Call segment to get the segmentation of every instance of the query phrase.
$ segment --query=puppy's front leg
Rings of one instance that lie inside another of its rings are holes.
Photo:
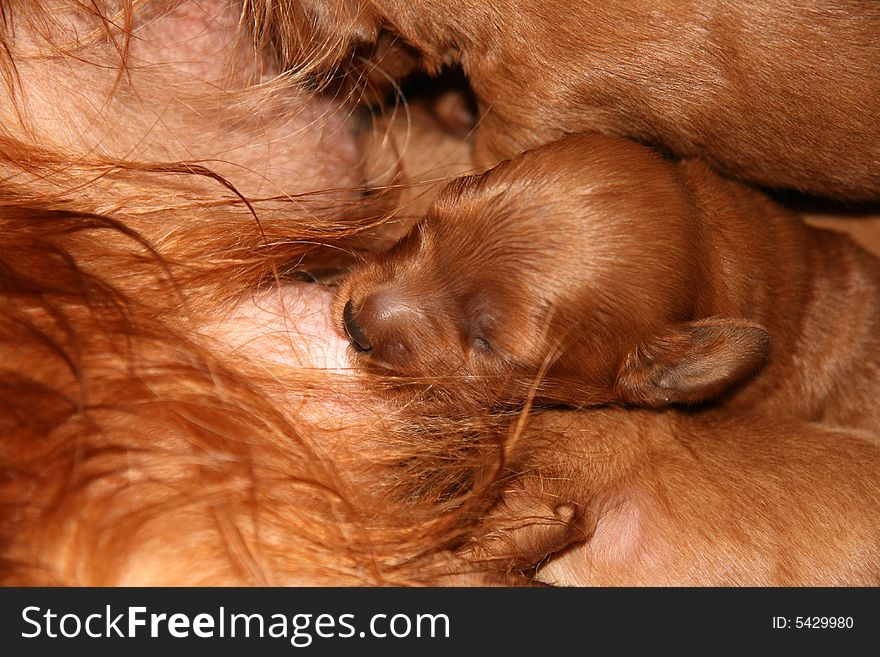
[[[491,565],[501,571],[507,573],[515,572],[526,573],[533,572],[555,553],[587,540],[589,532],[583,527],[578,507],[563,497],[543,489],[539,478],[525,478],[504,492],[503,496],[480,525],[478,534],[461,552],[470,561]]]

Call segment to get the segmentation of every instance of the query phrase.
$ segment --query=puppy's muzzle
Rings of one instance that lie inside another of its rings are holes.
[[[370,341],[360,325],[356,320],[354,308],[351,300],[347,300],[343,310],[343,323],[346,334],[354,347],[361,352],[369,352],[372,348]]]

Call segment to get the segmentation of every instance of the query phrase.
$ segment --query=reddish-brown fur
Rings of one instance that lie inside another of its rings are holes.
[[[347,70],[348,75],[382,83],[418,68],[433,71],[459,63],[469,78],[482,112],[475,150],[480,162],[493,163],[571,132],[596,131],[641,140],[681,156],[699,156],[728,175],[774,187],[790,187],[821,195],[863,200],[880,198],[880,54],[875,41],[880,29],[880,9],[870,0],[713,1],[694,3],[660,0],[650,2],[466,0],[415,2],[408,0],[312,0],[279,7],[258,3],[258,13],[280,44],[301,63],[305,53],[312,71]]]
[[[562,585],[880,585],[880,440],[874,435],[794,421],[749,417],[726,418],[635,410],[606,409],[583,412],[551,412],[535,418],[518,441],[510,445],[510,468],[517,476],[504,485],[505,495],[483,528],[476,554],[515,569],[518,555],[559,551],[538,572],[539,580]]]
[[[563,427],[540,417],[526,434],[506,427],[527,417],[421,417],[411,407],[395,408],[386,377],[316,369],[308,355],[329,345],[297,312],[326,308],[326,292],[291,281],[304,262],[321,264],[328,254],[361,242],[373,205],[359,194],[360,168],[348,122],[334,103],[315,103],[295,79],[279,79],[253,46],[266,44],[224,1],[127,3],[59,1],[3,3],[0,42],[0,403],[0,581],[4,584],[469,584],[528,583],[508,569],[533,570],[549,552],[583,538],[586,501],[610,488],[591,467],[579,483],[560,490],[561,505],[536,497],[505,497],[486,526],[480,520],[504,490],[557,476],[559,451],[544,451],[558,430],[566,433],[560,445],[603,446],[595,435],[574,436],[565,421],[588,423],[615,448],[618,419],[599,427],[590,413],[562,416]],[[657,516],[664,550],[699,544],[716,571],[728,565],[735,581],[798,581],[735,569],[743,560],[791,562],[807,554],[840,555],[836,573],[856,560],[824,532],[805,550],[816,515],[798,513],[804,500],[776,497],[777,507],[792,519],[783,528],[756,524],[756,542],[730,553],[727,526],[716,541],[690,524],[693,492],[677,484],[683,510],[677,524]],[[875,552],[862,527],[873,516],[872,498],[840,510],[834,495],[871,490],[873,457],[846,435],[826,433],[827,446],[803,458],[770,440],[779,427],[764,424],[763,443],[785,470],[812,482],[810,507],[839,510],[843,542],[865,537],[863,564],[833,581],[861,582]],[[723,474],[742,480],[739,487],[704,481],[699,490],[715,490],[718,519],[759,518],[766,498],[741,499],[753,462],[733,452]],[[686,479],[691,468],[709,478],[722,475],[682,459],[644,458],[634,470],[622,450],[600,466],[645,481]],[[669,561],[668,582],[686,582],[694,568]],[[815,436],[812,427],[793,427],[792,443]],[[544,515],[552,532],[534,534],[533,518]],[[864,456],[861,467],[834,456],[841,451]],[[708,442],[691,448],[710,460],[717,451]],[[622,443],[630,433],[630,416],[620,416]],[[847,471],[838,493],[825,488]],[[582,567],[573,565],[568,581],[579,581]],[[566,467],[586,467],[599,462],[575,460]],[[674,447],[657,441],[659,455]],[[827,460],[840,465],[828,475]]]
[[[277,79],[237,26],[237,15],[223,2],[153,2],[135,10],[61,1],[53,4],[3,3],[0,117],[0,574],[2,584],[130,585],[163,584],[393,584],[517,582],[465,563],[450,552],[484,501],[463,484],[439,497],[400,489],[406,473],[434,468],[418,418],[372,410],[383,384],[317,368],[301,358],[323,345],[285,304],[318,295],[287,277],[320,244],[338,247],[363,232],[363,223],[339,214],[358,214],[366,202],[358,196],[359,160],[343,109],[307,96],[296,81]],[[457,468],[469,472],[493,461],[496,443],[472,444],[473,426],[457,439],[469,443]],[[278,361],[256,339],[237,332],[273,322]]]
[[[880,424],[876,401],[880,386],[880,261],[843,236],[810,227],[756,190],[721,178],[700,161],[669,162],[637,143],[597,135],[572,136],[521,155],[481,175],[458,179],[439,194],[423,222],[395,248],[358,268],[336,294],[337,321],[368,362],[408,375],[445,377],[452,390],[465,385],[478,405],[524,403],[532,394],[540,401],[577,407],[613,403],[654,406],[700,402],[720,396],[725,409],[754,409],[878,431]]]

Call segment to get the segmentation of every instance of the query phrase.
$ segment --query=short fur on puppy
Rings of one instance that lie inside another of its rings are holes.
[[[875,37],[880,31],[880,7],[870,0],[825,0],[808,3],[792,0],[682,3],[670,0],[634,3],[626,1],[446,0],[419,3],[408,0],[308,0],[293,6],[252,2],[255,19],[297,61],[309,60],[312,71],[339,71],[380,85],[420,67],[433,73],[450,64],[461,64],[470,81],[482,111],[474,153],[481,164],[490,164],[572,132],[596,131],[643,141],[683,157],[700,156],[725,174],[767,186],[793,188],[810,193],[856,200],[880,199],[880,54]]]
[[[424,416],[389,405],[387,378],[336,369],[320,352],[345,343],[324,326],[327,292],[291,279],[320,245],[337,252],[357,242],[366,227],[356,219],[367,200],[358,195],[359,158],[343,108],[307,93],[295,77],[279,75],[257,50],[236,5],[220,0],[152,0],[148,2],[6,0],[0,30],[0,433],[0,583],[21,585],[466,584],[524,583],[491,546],[501,537],[521,569],[534,569],[559,542],[500,526],[488,536],[477,527],[488,504],[533,464],[505,458],[517,447],[504,439],[506,418]],[[790,526],[763,528],[782,548],[805,550],[814,516],[797,513],[804,500],[776,497],[781,517],[795,518]],[[697,540],[698,528],[682,524],[663,536],[670,551]],[[511,518],[509,496],[504,519],[523,526],[547,504],[535,496]],[[864,506],[841,509],[841,521],[861,528]],[[717,564],[725,563],[727,544],[703,542]],[[813,482],[828,466],[800,463],[801,473]],[[729,476],[748,478],[749,460],[730,463]],[[853,468],[842,492],[874,474]],[[563,492],[572,503],[594,488],[586,485]],[[757,514],[765,499],[748,499],[749,514]],[[580,514],[558,514],[580,531]],[[744,504],[732,486],[724,505]],[[545,433],[539,425],[529,439],[533,448]],[[507,478],[493,486],[505,461]]]
[[[638,143],[597,135],[578,135],[525,153],[484,174],[459,178],[439,194],[424,220],[397,247],[357,268],[337,292],[335,303],[339,330],[347,333],[357,353],[368,362],[406,375],[447,377],[450,387],[467,381],[475,404],[521,404],[531,396],[542,402],[577,407],[613,403],[653,406],[700,403],[718,397],[725,408],[753,408],[856,427],[880,429],[876,403],[880,381],[880,261],[841,235],[810,227],[754,189],[723,179],[700,161],[670,162]]]
[[[605,586],[880,585],[880,443],[878,436],[803,422],[744,415],[735,418],[630,409],[602,409],[582,412],[553,411],[537,416],[509,445],[509,470],[518,474],[502,484],[504,495],[485,523],[472,555],[515,569],[527,545],[533,553],[552,553],[538,573],[538,579],[554,584]]]

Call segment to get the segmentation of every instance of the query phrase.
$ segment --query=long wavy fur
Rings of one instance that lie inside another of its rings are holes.
[[[5,584],[115,585],[120,584],[419,584],[444,581],[463,568],[451,555],[483,503],[481,495],[501,468],[500,429],[481,419],[425,420],[404,408],[329,432],[299,410],[327,399],[355,399],[372,386],[378,395],[389,382],[305,369],[271,369],[218,349],[200,329],[240,301],[283,284],[302,261],[341,251],[372,222],[357,189],[245,190],[236,182],[244,173],[221,156],[227,131],[254,129],[249,117],[277,110],[277,103],[302,83],[297,74],[275,75],[268,64],[258,80],[232,67],[225,88],[175,85],[162,68],[137,65],[132,55],[143,36],[133,26],[150,24],[177,8],[175,2],[3,2],[0,41],[3,104],[0,139],[0,581]],[[265,61],[256,54],[270,52],[283,61],[292,48],[254,25],[268,25],[300,7],[300,3],[242,3],[233,59]],[[188,112],[216,112],[215,147],[182,160],[161,142],[187,129]],[[34,110],[35,94],[52,99],[52,84],[84,90],[81,105],[54,108],[71,122],[52,126]],[[151,101],[163,98],[180,113],[150,116]],[[293,390],[303,407],[279,401]]]

